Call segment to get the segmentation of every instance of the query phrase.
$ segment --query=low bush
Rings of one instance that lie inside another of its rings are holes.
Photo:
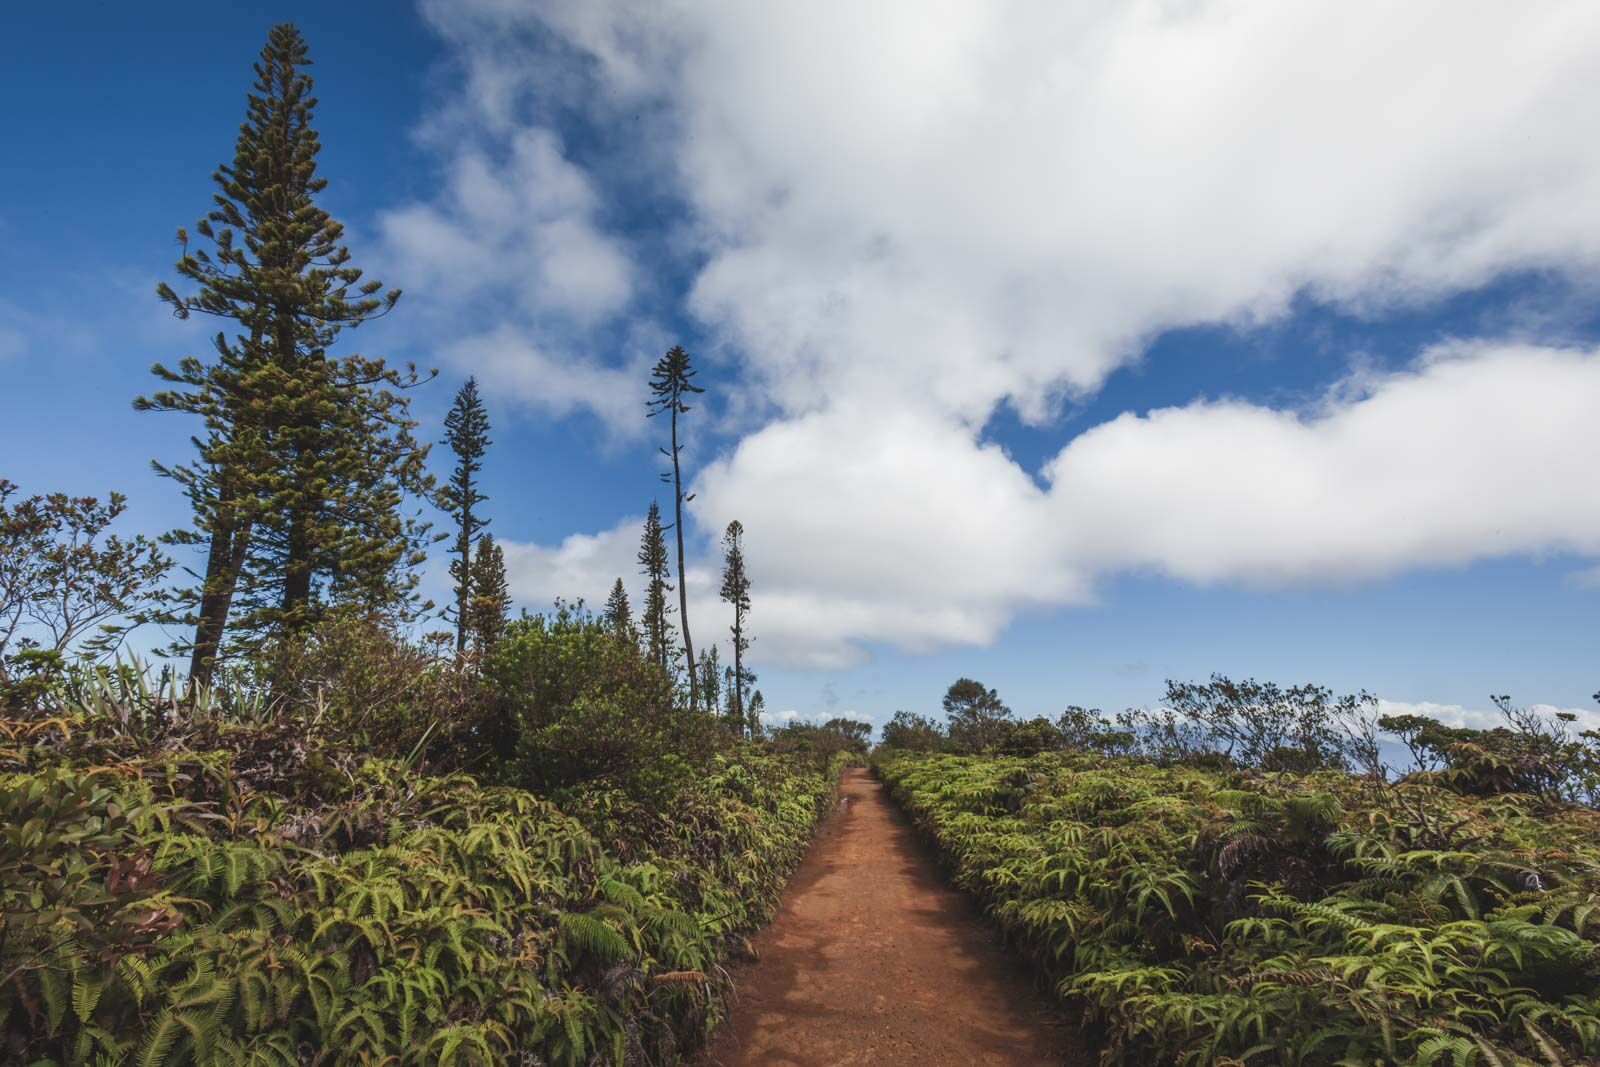
[[[1421,770],[1412,777],[1434,782],[1461,793],[1484,796],[1515,792],[1600,804],[1600,731],[1588,730],[1572,736],[1573,713],[1561,713],[1551,718],[1513,704],[1510,696],[1495,696],[1505,724],[1488,730],[1452,727],[1415,714],[1380,718],[1378,726],[1396,735],[1409,749],[1414,766]]]
[[[952,865],[956,882],[973,893],[1099,1032],[1106,1062],[1467,1065],[1565,1062],[1600,1055],[1600,812],[1526,795],[1467,796],[1425,781],[1390,783],[1328,770],[1307,775],[1217,770],[1061,753],[1025,758],[890,754],[878,766],[893,795]]]
[[[768,917],[819,816],[831,805],[836,772],[743,745],[707,759],[703,776],[668,803],[647,807],[620,790],[574,791],[563,808],[522,789],[486,785],[463,773],[423,774],[406,764],[298,741],[285,725],[190,721],[174,707],[150,730],[113,730],[84,716],[0,723],[0,1060],[18,1063],[251,1064],[532,1062],[565,1065],[673,1062],[717,1021],[728,982],[721,963],[752,925]]]
[[[316,723],[321,732],[340,737],[355,750],[402,759],[422,745],[439,757],[470,761],[479,754],[490,703],[489,692],[476,673],[456,662],[453,651],[406,639],[379,617],[336,609],[325,614],[305,637],[278,642],[258,657],[231,666],[224,671],[225,684],[216,689],[219,698],[271,706],[273,717]]]
[[[849,718],[835,717],[820,724],[793,722],[771,731],[770,742],[775,751],[806,756],[819,765],[826,765],[840,756],[862,764],[868,751],[872,728],[870,724]]]
[[[489,728],[502,755],[501,775],[510,783],[557,796],[590,789],[619,789],[636,798],[659,800],[671,796],[704,767],[719,739],[722,727],[711,716],[677,699],[672,682],[631,637],[578,606],[560,605],[553,614],[517,619],[497,642],[483,669],[497,699],[496,720]]]
[[[882,729],[882,743],[884,747],[910,752],[934,752],[943,750],[948,743],[942,725],[934,719],[899,709]]]

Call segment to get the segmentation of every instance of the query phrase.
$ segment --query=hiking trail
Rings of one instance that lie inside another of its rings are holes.
[[[1035,990],[1020,962],[1007,955],[973,903],[945,883],[934,859],[867,769],[847,770],[838,803],[798,869],[775,920],[754,939],[760,957],[735,973],[736,1000],[698,1062],[705,1067],[827,1067],[848,1064],[1012,1067],[1093,1062],[1082,1051],[1056,1007]]]

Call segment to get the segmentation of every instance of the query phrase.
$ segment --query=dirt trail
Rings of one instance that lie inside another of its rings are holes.
[[[867,770],[847,771],[839,805],[804,860],[773,923],[755,941],[761,957],[736,975],[737,1000],[700,1061],[708,1067],[826,1067],[843,1064],[906,1065],[1038,1065],[1093,1062],[1076,1049],[1056,1010],[1037,994],[1015,960],[1006,956],[970,902],[944,883],[935,863]]]

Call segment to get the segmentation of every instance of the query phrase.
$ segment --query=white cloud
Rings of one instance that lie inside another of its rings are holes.
[[[510,134],[504,151],[492,157],[469,126],[446,148],[452,155],[443,192],[434,202],[409,204],[379,216],[384,252],[394,273],[425,300],[421,315],[439,335],[460,337],[442,346],[442,355],[459,370],[476,374],[497,392],[544,414],[563,415],[590,410],[617,433],[636,433],[644,398],[639,360],[617,366],[580,354],[587,330],[627,309],[634,292],[633,268],[623,241],[603,229],[598,220],[600,202],[587,174],[565,157],[556,135],[544,128],[525,128]],[[460,338],[462,321],[472,322],[473,335]]]
[[[1145,569],[1196,582],[1338,581],[1518,553],[1600,553],[1600,505],[1590,483],[1600,451],[1600,362],[1594,354],[1502,341],[1440,345],[1407,374],[1369,378],[1306,413],[1224,400],[1119,417],[1071,441],[1035,480],[979,433],[1002,402],[1043,421],[1063,396],[1088,394],[1157,332],[1184,324],[1269,321],[1301,293],[1367,314],[1475,287],[1509,271],[1550,269],[1591,280],[1600,266],[1600,140],[1573,136],[1600,104],[1600,7],[1578,0],[1537,5],[1217,0],[968,5],[658,3],[618,0],[577,6],[481,0],[423,8],[460,53],[469,84],[461,103],[480,128],[518,145],[534,98],[581,110],[605,136],[627,130],[629,170],[664,174],[686,206],[697,271],[689,310],[742,357],[745,382],[777,415],[699,472],[694,517],[708,534],[734,516],[746,523],[764,656],[820,666],[846,663],[878,639],[910,648],[991,641],[1019,610],[1088,601],[1100,574]],[[557,198],[593,220],[592,198]]]
[[[1239,403],[1200,404],[1121,417],[1080,436],[1046,467],[1050,501],[1071,558],[1096,567],[1148,567],[1191,581],[1239,580],[1260,583],[1360,579],[1413,567],[1463,564],[1486,557],[1551,552],[1600,553],[1600,495],[1582,490],[1600,458],[1600,424],[1591,415],[1600,394],[1600,353],[1489,345],[1453,345],[1431,350],[1418,371],[1384,378],[1365,399],[1336,403],[1312,417]]]
[[[1086,602],[1099,574],[1149,569],[1190,581],[1268,583],[1341,581],[1517,553],[1600,553],[1600,496],[1586,490],[1600,453],[1600,354],[1523,347],[1453,346],[1432,351],[1417,371],[1374,380],[1367,395],[1328,400],[1310,416],[1236,402],[1205,403],[1121,417],[1076,437],[1047,466],[1042,490],[994,446],[981,444],[958,424],[902,412],[873,414],[840,408],[772,423],[701,473],[696,515],[711,529],[736,516],[744,522],[767,654],[826,666],[849,660],[864,639],[881,639],[909,648],[990,641],[1022,607]]]
[[[460,147],[450,166],[444,192],[436,203],[414,203],[380,215],[380,227],[390,253],[410,282],[439,302],[489,295],[519,301],[522,308],[588,321],[621,310],[632,296],[632,267],[620,240],[600,230],[596,217],[599,202],[587,175],[566,158],[554,133],[540,127],[515,132],[502,158],[493,158],[470,144]]]
[[[1091,389],[1154,331],[1178,324],[1274,316],[1302,288],[1348,302],[1382,302],[1473,286],[1510,267],[1593,266],[1600,257],[1600,206],[1590,193],[1600,168],[1600,141],[1575,136],[1600,96],[1600,10],[1582,0],[1538,6],[1368,3],[1092,2],[1067,5],[611,3],[571,6],[487,2],[426,8],[459,41],[471,41],[486,112],[505,113],[504,89],[520,75],[547,94],[565,94],[603,120],[662,109],[642,142],[669,161],[711,253],[694,291],[693,308],[742,346],[777,398],[795,412],[820,407],[842,393],[915,402],[980,422],[1003,397],[1038,416],[1061,389]],[[581,74],[547,57],[537,66],[513,42],[551,32],[594,63]]]
[[[1516,553],[1600,553],[1600,496],[1571,490],[1586,483],[1600,454],[1600,354],[1536,348],[1457,345],[1431,351],[1417,371],[1371,380],[1367,394],[1328,400],[1308,415],[1235,402],[1205,403],[1121,417],[1080,435],[1046,466],[1047,486],[1041,489],[995,446],[978,444],[961,425],[908,412],[858,413],[843,408],[771,423],[701,471],[695,517],[709,531],[741,519],[759,607],[760,658],[835,667],[859,657],[864,641],[884,640],[909,649],[988,642],[1023,608],[1088,602],[1097,576],[1150,569],[1193,582],[1334,582]],[[531,588],[546,600],[558,594],[602,597],[616,575],[632,575],[640,520],[630,518],[598,536],[574,535],[554,549],[526,548]],[[716,612],[712,563],[691,567],[692,620]]]
[[[473,373],[493,387],[492,392],[535,412],[560,417],[583,411],[594,413],[618,436],[637,435],[644,421],[647,365],[641,351],[627,363],[614,367],[568,350],[552,351],[513,327],[501,325],[475,336],[465,337],[444,346],[439,353],[453,365]]]
[[[1087,582],[1054,547],[1042,491],[995,446],[975,446],[969,432],[952,420],[909,411],[877,413],[843,407],[772,424],[744,439],[730,456],[708,465],[696,480],[695,517],[711,530],[737,517],[745,526],[748,562],[759,597],[763,654],[820,666],[838,666],[856,657],[860,640],[885,639],[912,649],[992,640],[1020,604],[1078,602],[1088,597]]]
[[[595,534],[572,534],[553,548],[506,539],[498,540],[506,557],[508,586],[515,602],[533,612],[544,610],[558,598],[570,599],[583,598],[592,608],[600,608],[618,576],[622,577],[636,608],[640,601],[633,591],[639,583],[633,577],[638,568],[635,562],[643,520],[639,517],[627,517],[608,530]]]
[[[778,711],[764,711],[760,714],[761,722],[770,727],[781,727],[796,723],[822,724],[834,718],[843,718],[877,727],[870,716],[856,711],[834,712],[819,712],[805,713],[790,709]]]
[[[618,521],[612,528],[593,534],[574,533],[552,547],[512,540],[497,540],[506,556],[508,586],[516,604],[535,612],[546,610],[558,597],[569,601],[581,598],[592,610],[600,611],[618,577],[622,578],[636,618],[644,600],[644,586],[637,559],[644,519],[640,516],[629,516]],[[732,621],[731,609],[719,600],[720,574],[718,563],[691,559],[688,566],[691,634],[699,651],[719,642],[727,653],[728,628]],[[677,593],[672,593],[673,625],[677,626]],[[669,551],[674,551],[669,533]]]

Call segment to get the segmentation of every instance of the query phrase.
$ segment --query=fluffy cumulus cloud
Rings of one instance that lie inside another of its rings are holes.
[[[470,371],[492,386],[496,396],[507,398],[531,410],[558,417],[585,411],[595,415],[620,436],[637,434],[646,400],[645,384],[647,369],[645,350],[637,348],[629,361],[615,365],[572,354],[560,341],[542,343],[537,334],[502,323],[484,332],[444,343],[438,351],[450,364]]]
[[[537,87],[615,101],[618,115],[653,104],[662,110],[655,136],[711,252],[694,292],[694,308],[740,343],[781,400],[795,409],[824,406],[842,392],[912,398],[979,421],[1002,396],[1039,415],[1062,389],[1089,389],[1154,331],[1178,324],[1273,315],[1305,288],[1334,299],[1384,301],[1470,287],[1507,268],[1594,263],[1600,254],[1600,206],[1589,192],[1600,165],[1600,142],[1576,136],[1600,95],[1600,11],[1581,0],[1546,5],[1419,3],[1119,2],[1059,4],[879,4],[599,3],[579,6],[487,1],[430,8],[459,40],[472,41],[485,107],[501,111],[517,34],[558,38],[582,59],[580,89],[552,73]]]
[[[596,195],[587,176],[566,159],[554,134],[543,128],[517,131],[498,158],[468,145],[450,164],[439,202],[412,204],[384,214],[379,221],[391,251],[403,259],[416,286],[441,301],[495,295],[521,299],[524,305],[585,320],[620,310],[631,296],[631,265],[616,239],[596,228]]]
[[[573,534],[554,546],[544,546],[505,539],[499,540],[506,557],[508,587],[515,601],[532,610],[542,610],[559,598],[582,598],[593,607],[602,604],[616,578],[623,577],[630,590],[635,584],[631,577],[638,567],[634,561],[643,521],[641,517],[629,517],[610,529],[596,534]]]
[[[636,619],[646,593],[637,560],[644,517],[629,516],[597,534],[574,533],[552,547],[508,539],[500,540],[506,559],[508,586],[515,603],[534,611],[545,610],[558,599],[570,601],[581,599],[596,612],[603,606],[616,580],[622,578]],[[719,600],[720,577],[712,564],[691,560],[688,570],[691,634],[700,633],[702,647],[706,636],[723,643],[732,620],[731,609]],[[678,604],[675,590],[670,599],[674,626]]]
[[[1600,496],[1585,490],[1600,455],[1600,423],[1591,416],[1600,394],[1600,353],[1506,346],[1451,346],[1429,352],[1419,369],[1369,382],[1366,393],[1329,401],[1306,413],[1241,403],[1203,403],[1121,417],[1078,436],[1045,466],[1042,489],[995,447],[979,443],[953,421],[839,409],[775,422],[747,438],[700,477],[700,516],[714,525],[737,515],[750,531],[752,572],[763,589],[763,634],[784,656],[825,663],[847,659],[861,638],[887,639],[908,647],[988,641],[1022,606],[1084,602],[1097,574],[1149,570],[1196,582],[1323,582],[1373,577],[1416,566],[1452,565],[1513,553],[1566,552],[1600,554]]]
[[[594,360],[581,343],[585,330],[627,309],[634,292],[633,268],[623,241],[599,224],[599,200],[589,176],[567,159],[557,135],[545,128],[502,130],[498,138],[486,137],[480,125],[462,121],[447,146],[443,190],[433,201],[411,203],[381,214],[379,224],[385,257],[428,303],[423,309],[442,335],[454,337],[439,349],[450,364],[481,377],[497,392],[542,413],[561,416],[587,410],[621,433],[634,431],[643,389],[637,361],[620,365]],[[451,311],[474,322],[494,322],[486,331],[463,335]]]
[[[1416,566],[1461,564],[1489,556],[1550,552],[1600,553],[1600,496],[1582,490],[1600,456],[1600,424],[1589,414],[1600,395],[1600,353],[1498,345],[1453,345],[1427,352],[1419,369],[1380,380],[1363,399],[1331,404],[1307,416],[1237,403],[1202,404],[1121,417],[1079,436],[1046,467],[1051,505],[1066,552],[1088,565],[1153,568],[1190,581],[1240,580],[1264,583],[1370,577]]]
[[[1003,402],[1034,422],[1048,420],[1063,398],[1088,394],[1159,331],[1188,324],[1266,322],[1303,294],[1371,314],[1478,286],[1511,270],[1551,270],[1591,278],[1600,264],[1600,140],[1576,136],[1600,102],[1600,8],[1582,0],[1537,5],[1240,0],[959,4],[533,3],[424,4],[468,75],[459,110],[518,161],[526,141],[550,150],[496,179],[472,176],[469,154],[447,200],[421,214],[472,233],[474,182],[516,187],[571,166],[526,105],[533,95],[629,132],[628,168],[657,172],[680,200],[694,274],[686,308],[742,361],[743,378],[774,415],[701,472],[695,518],[709,532],[737,514],[750,530],[752,564],[763,591],[763,655],[839,663],[874,639],[915,647],[990,640],[1020,609],[1085,601],[1098,574],[1136,568],[1196,581],[1278,582],[1363,577],[1514,552],[1600,552],[1600,519],[1588,485],[1600,443],[1589,416],[1600,389],[1594,354],[1487,341],[1436,348],[1408,372],[1342,391],[1311,412],[1224,401],[1123,416],[1076,438],[1034,477],[984,440],[979,430]],[[571,316],[604,316],[625,308],[627,285],[585,235],[573,241]],[[598,234],[593,177],[554,181],[556,212]],[[516,246],[552,247],[541,230]]]

